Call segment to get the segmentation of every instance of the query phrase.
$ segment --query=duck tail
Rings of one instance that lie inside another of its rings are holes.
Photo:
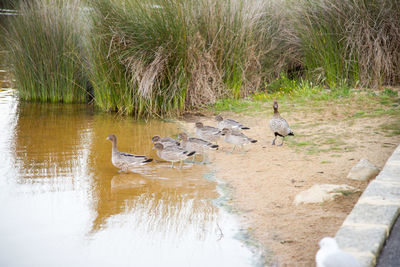
[[[294,136],[294,134],[295,133],[291,132],[287,135],[292,136]]]
[[[147,159],[141,163],[148,163],[153,161],[153,159],[151,158],[149,159]]]
[[[249,130],[251,128],[244,126],[242,126],[241,129],[244,130]]]
[[[208,146],[212,149],[218,150],[218,147],[220,146],[216,145],[210,145]]]
[[[195,154],[197,152],[193,151],[189,153],[188,152],[187,156],[191,156]]]
[[[254,139],[253,139],[249,141],[252,143],[256,143],[258,141]]]

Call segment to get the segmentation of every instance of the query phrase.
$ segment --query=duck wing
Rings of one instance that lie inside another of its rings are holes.
[[[210,126],[204,126],[203,128],[205,132],[212,133],[210,134],[216,135],[220,134],[221,131],[217,128]]]
[[[271,130],[275,133],[276,132],[280,134],[281,135],[285,136],[292,132],[291,131],[290,127],[286,120],[281,117],[277,118],[272,118],[270,121],[270,126]]]
[[[119,158],[127,164],[134,164],[151,162],[152,160],[153,159],[148,159],[146,156],[142,155],[136,155],[124,152],[120,152],[119,156],[121,157]]]
[[[189,142],[204,146],[208,146],[213,144],[212,143],[208,141],[198,138],[196,138],[192,137],[194,138],[189,138],[188,140]]]

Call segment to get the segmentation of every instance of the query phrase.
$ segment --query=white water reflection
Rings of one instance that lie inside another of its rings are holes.
[[[37,104],[19,103],[10,91],[0,91],[0,128],[5,130],[0,134],[0,266],[250,266],[254,256],[240,241],[234,238],[240,227],[232,216],[214,205],[209,200],[218,197],[216,183],[205,179],[204,175],[210,171],[207,167],[195,164],[182,170],[170,169],[169,164],[157,163],[148,166],[152,168],[146,175],[134,174],[118,174],[110,162],[111,144],[104,139],[110,133],[115,133],[119,138],[120,150],[153,156],[151,138],[154,134],[173,135],[179,130],[175,124],[154,121],[134,123],[130,118],[117,118],[111,115],[93,113],[81,105]]]

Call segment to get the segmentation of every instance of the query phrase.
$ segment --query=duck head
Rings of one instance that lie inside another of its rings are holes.
[[[278,107],[278,103],[276,99],[274,99],[273,105],[274,111],[276,109],[277,111]]]
[[[199,122],[196,122],[195,127],[200,129],[203,128],[204,124],[203,126],[203,123]]]
[[[106,139],[107,140],[109,140],[114,143],[114,141],[115,143],[117,139],[115,135],[114,134],[110,134]]]
[[[187,141],[188,137],[189,136],[185,133],[180,133],[178,136],[178,138],[184,141]]]
[[[216,121],[218,122],[223,121],[223,119],[221,115],[217,115],[215,118]]]
[[[160,150],[160,151],[164,149],[164,146],[160,143],[155,143],[153,149]]]
[[[161,137],[157,135],[156,135],[152,137],[152,141],[153,143],[156,142],[160,141]]]
[[[231,133],[231,129],[227,128],[223,128],[221,132],[221,135],[224,136],[230,133]]]

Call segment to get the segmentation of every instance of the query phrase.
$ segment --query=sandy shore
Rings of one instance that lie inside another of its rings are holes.
[[[229,113],[222,113],[223,116],[239,120],[251,128],[244,133],[259,141],[244,148],[248,151],[244,153],[237,151],[230,153],[232,146],[220,140],[221,149],[212,155],[217,172],[217,177],[226,181],[234,188],[234,204],[241,211],[239,215],[254,237],[266,247],[268,264],[276,264],[282,266],[315,266],[314,258],[318,248],[318,241],[325,236],[333,236],[352,209],[361,193],[348,194],[337,197],[332,201],[318,204],[294,205],[293,200],[299,192],[306,190],[315,184],[348,184],[363,191],[368,183],[345,179],[350,169],[362,158],[366,158],[380,169],[400,142],[400,135],[387,136],[380,130],[379,125],[390,122],[393,118],[386,116],[349,120],[339,111],[330,109],[330,114],[319,111],[314,114],[286,113],[282,109],[281,113],[292,126],[295,136],[281,147],[270,145],[274,136],[267,125],[273,111],[254,116],[246,116]],[[217,125],[212,116],[192,118],[186,122],[188,127],[196,120],[212,126]],[[300,142],[308,144],[315,141],[321,151],[314,153]]]

